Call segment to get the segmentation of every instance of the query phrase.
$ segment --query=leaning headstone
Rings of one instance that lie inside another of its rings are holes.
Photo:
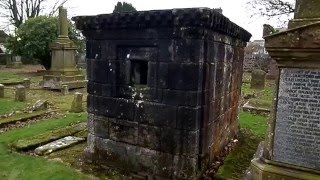
[[[17,87],[16,85],[15,92],[15,101],[19,101],[22,102],[26,100],[26,88],[24,86],[20,85],[18,85]]]
[[[29,89],[30,87],[31,82],[29,78],[25,78],[23,81],[23,85],[27,88]]]
[[[65,95],[69,94],[69,90],[68,85],[63,85],[61,91],[63,95]]]
[[[266,43],[266,49],[272,58],[275,59],[280,70],[277,80],[278,84],[275,103],[274,115],[270,122],[268,135],[262,149],[261,157],[255,157],[251,162],[251,179],[258,180],[270,179],[293,180],[312,180],[320,179],[320,106],[320,90],[319,86],[320,82],[320,45],[319,41],[320,23],[320,0],[296,0],[295,19],[291,20],[289,24],[289,30],[285,31],[265,37]]]
[[[0,98],[4,98],[4,85],[2,84],[0,84]]]
[[[83,108],[82,104],[83,94],[78,92],[77,91],[74,95],[74,97],[71,108],[70,112],[79,113],[79,112],[83,112]]]
[[[262,70],[258,69],[254,70],[253,70],[251,74],[251,88],[254,89],[264,89],[265,86],[266,72]]]
[[[32,110],[34,111],[45,110],[48,108],[48,104],[49,104],[47,100],[39,100],[32,106]]]

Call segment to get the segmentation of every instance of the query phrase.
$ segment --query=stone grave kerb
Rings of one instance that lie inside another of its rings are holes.
[[[314,92],[318,92],[318,88],[314,87],[320,79],[320,22],[316,22],[320,15],[316,7],[320,7],[320,1],[309,1],[297,0],[296,3],[295,19],[290,21],[288,30],[283,32],[273,34],[265,37],[265,45],[266,49],[270,55],[277,63],[280,73],[277,79],[277,84],[273,112],[271,116],[269,129],[261,156],[252,160],[251,167],[251,179],[320,179],[319,152],[320,144],[317,139],[320,139],[319,131],[320,127],[313,127],[313,122],[320,122],[320,119],[312,116],[305,116],[303,108],[312,104],[319,104],[320,100],[319,96],[314,96]],[[305,111],[311,114],[317,113],[320,109],[309,109]],[[302,99],[305,105],[300,106]],[[307,139],[314,136],[314,139]],[[312,102],[307,99],[318,102]],[[310,132],[313,136],[309,136]],[[300,111],[300,116],[298,117]]]

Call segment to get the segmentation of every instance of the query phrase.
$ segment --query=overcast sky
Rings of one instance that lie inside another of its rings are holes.
[[[227,17],[232,21],[245,29],[250,32],[253,36],[250,40],[262,39],[262,26],[265,22],[273,25],[277,24],[275,20],[269,21],[265,18],[257,17],[253,18],[249,18],[252,13],[246,6],[249,0],[126,0],[126,2],[130,3],[138,10],[170,9],[175,8],[205,7],[212,8],[217,8],[221,7],[223,10],[223,14]],[[72,16],[83,15],[94,15],[99,14],[112,13],[114,7],[119,0],[70,0],[64,5],[68,10],[68,15],[70,19]],[[0,24],[4,24],[4,20],[0,18]],[[52,2],[56,2],[52,0],[48,0],[47,2]]]
[[[202,7],[217,8],[221,7],[223,10],[223,14],[227,17],[232,21],[241,26],[250,32],[253,36],[250,40],[262,39],[262,25],[269,22],[263,18],[250,18],[250,13],[246,7],[247,0],[126,0],[126,2],[130,3],[138,10],[168,9],[177,8]],[[84,15],[92,15],[106,13],[112,13],[114,7],[118,0],[69,0],[65,5],[69,10],[69,16]]]

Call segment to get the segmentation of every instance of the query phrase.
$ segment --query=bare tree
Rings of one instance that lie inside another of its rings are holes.
[[[10,23],[16,27],[19,27],[25,20],[39,16],[43,11],[45,9],[49,11],[48,14],[52,16],[57,10],[59,6],[64,4],[67,0],[55,0],[54,4],[52,6],[45,8],[45,5],[49,3],[48,0],[0,0],[0,16],[1,16],[7,19]]]
[[[249,9],[253,10],[252,16],[253,16],[257,15],[266,17],[271,18],[279,16],[284,16],[282,15],[288,16],[294,12],[294,0],[250,0],[247,4],[249,8]]]

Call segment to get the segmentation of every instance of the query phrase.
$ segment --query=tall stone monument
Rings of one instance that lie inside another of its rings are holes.
[[[68,85],[69,89],[81,88],[86,86],[86,82],[85,77],[76,67],[75,53],[77,48],[73,42],[69,39],[68,34],[68,29],[67,10],[60,6],[59,11],[59,38],[50,45],[52,52],[51,68],[47,72],[43,77],[42,86],[43,88],[54,89],[61,89],[63,85]]]
[[[268,136],[260,152],[258,157],[253,159],[251,165],[251,179],[278,179],[287,180],[304,179],[302,180],[320,179],[320,77],[320,21],[320,12],[318,8],[320,7],[320,1],[316,0],[297,0],[296,4],[295,19],[290,22],[288,30],[265,37],[266,43],[266,48],[272,58],[276,60],[280,71],[278,82],[278,86],[277,97],[275,103],[275,108]]]

